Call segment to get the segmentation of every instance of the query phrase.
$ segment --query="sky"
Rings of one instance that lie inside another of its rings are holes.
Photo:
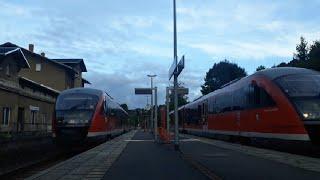
[[[35,53],[45,52],[48,58],[84,58],[88,71],[82,75],[92,83],[89,87],[105,90],[120,103],[127,103],[130,108],[144,108],[149,100],[145,95],[134,95],[134,87],[150,87],[150,80],[146,75],[151,74],[157,74],[154,83],[158,88],[158,100],[160,104],[164,103],[165,87],[172,84],[168,79],[168,72],[173,60],[173,37],[172,0],[57,0],[53,1],[45,0],[0,0],[0,43],[10,42],[26,48],[31,43],[35,45]],[[235,63],[244,68],[248,74],[252,74],[259,65],[270,67],[281,62],[287,62],[291,60],[300,36],[304,36],[309,43],[320,39],[320,17],[318,13],[320,6],[320,1],[283,0],[279,1],[265,0],[254,1],[220,0],[177,0],[177,21],[178,57],[185,55],[186,66],[179,78],[180,83],[189,89],[189,101],[201,95],[200,87],[204,82],[205,74],[213,64],[225,59]]]

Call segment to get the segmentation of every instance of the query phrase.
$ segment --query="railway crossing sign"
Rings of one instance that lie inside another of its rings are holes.
[[[150,88],[135,88],[135,94],[140,95],[152,94],[152,89]]]

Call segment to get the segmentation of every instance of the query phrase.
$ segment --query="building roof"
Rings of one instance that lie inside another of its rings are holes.
[[[82,78],[83,83],[90,84],[91,84],[89,81],[84,78]]]
[[[50,87],[36,82],[25,77],[19,77],[20,82],[21,81],[29,84],[33,86],[31,87],[36,87],[50,92],[55,94],[59,94],[61,92],[57,90]]]
[[[50,59],[56,61],[60,63],[66,64],[67,65],[76,64],[80,64],[81,71],[83,72],[87,72],[87,70],[83,59]]]
[[[73,68],[64,64],[50,59],[41,55],[30,51],[17,45],[10,42],[6,42],[6,43],[0,45],[0,47],[13,48],[19,48],[25,53],[29,53],[33,55],[46,60],[53,63],[54,64],[55,64],[69,71],[71,71],[75,73],[77,73]]]
[[[10,55],[14,57],[15,61],[16,59],[21,68],[30,68],[30,66],[24,54],[21,49],[22,48],[12,47],[0,47],[0,60]]]

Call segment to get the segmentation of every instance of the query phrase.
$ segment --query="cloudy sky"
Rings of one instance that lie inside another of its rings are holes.
[[[105,90],[121,103],[127,103],[130,108],[145,107],[147,96],[134,96],[134,87],[142,87],[151,86],[146,74],[158,74],[155,83],[159,88],[159,102],[164,103],[165,86],[169,85],[168,76],[168,70],[173,60],[172,29],[172,0],[58,0],[52,1],[46,0],[0,0],[0,43],[11,42],[26,48],[30,42],[35,44],[35,51],[39,53],[44,51],[49,58],[84,58],[88,71],[84,76],[92,83],[91,87]],[[268,0],[264,1],[210,0],[177,0],[178,55],[186,55],[186,67],[180,79],[186,87],[190,88],[189,100],[200,96],[200,86],[207,70],[216,62],[227,59],[244,67],[249,74],[253,73],[258,65],[263,65],[269,67],[283,61],[287,62],[291,59],[300,36],[304,36],[310,42],[320,38],[320,17],[318,13],[320,8],[320,1],[282,0],[274,1]]]

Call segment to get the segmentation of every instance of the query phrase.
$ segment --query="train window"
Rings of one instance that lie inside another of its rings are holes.
[[[256,85],[251,85],[252,89],[250,92],[251,93],[252,93],[250,101],[252,103],[253,107],[257,108],[266,107],[270,107],[275,105],[275,103],[269,94],[263,88]],[[253,89],[253,93],[252,91]]]

